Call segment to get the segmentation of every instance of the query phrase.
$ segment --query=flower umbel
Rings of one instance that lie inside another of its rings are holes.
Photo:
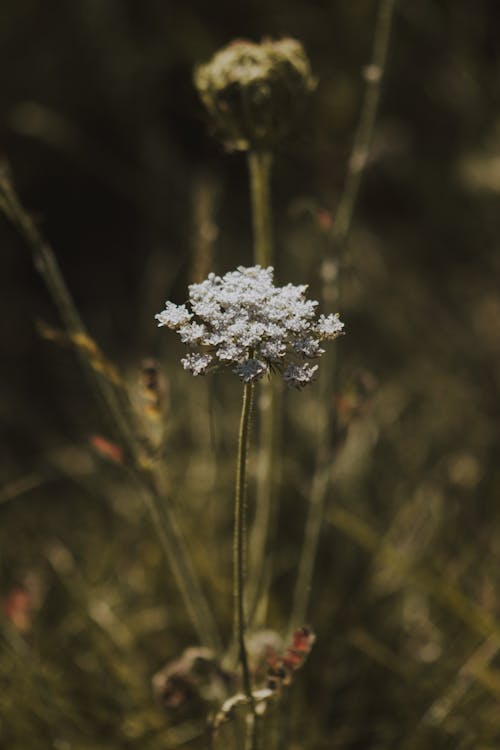
[[[337,314],[316,317],[317,301],[306,299],[307,286],[289,284],[280,288],[273,285],[273,267],[263,268],[257,265],[249,268],[241,267],[220,277],[211,273],[206,280],[189,286],[189,307],[167,302],[164,311],[155,316],[159,324],[177,331],[182,341],[190,347],[190,351],[181,361],[185,369],[196,376],[218,367],[229,366],[246,383],[256,381],[272,371],[280,373],[288,385],[299,388],[314,380],[318,365],[310,365],[307,360],[318,359],[324,352],[319,343],[325,340],[333,340],[342,334],[344,325]]]

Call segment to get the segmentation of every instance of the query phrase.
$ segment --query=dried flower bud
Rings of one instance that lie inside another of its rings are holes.
[[[307,96],[316,86],[316,81],[311,72],[309,61],[300,42],[289,37],[278,41],[266,39],[259,44],[244,40],[236,40],[216,53],[208,63],[197,68],[194,77],[195,84],[219,135],[229,147],[239,150],[247,150],[253,148],[269,149],[288,132],[295,117],[304,107]]]
[[[170,709],[176,709],[200,700],[208,702],[220,702],[226,693],[232,677],[221,668],[215,655],[210,649],[201,647],[191,647],[184,650],[180,657],[167,663],[153,678],[153,689],[165,708]]]

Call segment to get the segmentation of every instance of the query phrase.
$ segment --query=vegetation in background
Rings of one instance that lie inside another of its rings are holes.
[[[137,454],[167,467],[167,491],[201,586],[228,642],[231,624],[231,553],[234,438],[240,388],[230,375],[191,380],[177,366],[181,348],[156,331],[152,319],[166,297],[183,302],[187,283],[253,261],[248,181],[244,157],[226,153],[211,137],[191,80],[193,68],[234,37],[297,36],[308,51],[318,85],[293,132],[274,149],[272,184],[278,282],[309,283],[312,298],[327,298],[338,277],[331,239],[341,244],[339,211],[348,175],[361,163],[364,180],[341,258],[341,310],[348,327],[332,389],[321,383],[284,395],[283,453],[268,575],[267,628],[284,635],[288,629],[313,477],[319,466],[315,442],[324,394],[335,414],[332,483],[324,498],[308,620],[318,637],[307,662],[270,717],[272,736],[288,748],[494,748],[500,741],[498,647],[498,395],[500,371],[498,269],[498,7],[491,2],[397,2],[381,100],[371,149],[349,163],[367,94],[379,74],[371,65],[380,3],[270,3],[248,6],[78,0],[63,7],[27,0],[7,1],[1,40],[2,153],[38,236],[48,238],[91,339],[67,337],[18,233],[2,223],[2,346],[1,567],[0,744],[11,749],[206,747],[202,700],[217,700],[226,690],[225,677],[205,663],[199,681],[177,706],[154,695],[151,681],[167,661],[192,659],[196,636],[135,482],[123,472],[129,449],[98,402],[75,354],[83,348],[96,374],[114,382],[109,360],[118,364],[129,392]],[[258,456],[250,450],[250,487],[257,483]]]

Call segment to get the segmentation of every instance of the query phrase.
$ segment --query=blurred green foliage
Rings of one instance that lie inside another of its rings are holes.
[[[491,0],[398,0],[379,120],[348,247],[340,308],[349,333],[341,342],[341,390],[330,397],[339,409],[341,432],[314,584],[310,620],[319,638],[311,656],[277,713],[289,732],[288,748],[492,750],[500,744],[500,538],[499,525],[500,253],[500,90],[499,5]],[[192,69],[233,38],[290,35],[302,40],[320,82],[306,117],[277,153],[273,193],[280,282],[310,282],[312,297],[320,297],[319,267],[329,245],[325,234],[342,188],[364,88],[362,72],[370,57],[377,2],[192,2],[112,0],[3,0],[0,33],[1,155],[8,160],[20,194],[55,249],[66,280],[93,335],[135,388],[143,357],[158,356],[169,384],[165,457],[172,491],[196,564],[226,636],[231,628],[231,493],[240,390],[229,375],[193,381],[178,365],[181,348],[152,320],[167,298],[181,302],[200,261],[200,210],[209,213],[214,270],[222,272],[252,259],[246,166],[241,156],[227,153],[212,139],[192,84]],[[151,676],[195,640],[147,515],[119,466],[101,459],[88,443],[92,434],[113,438],[72,352],[40,338],[36,322],[60,323],[19,238],[1,221],[0,319],[2,331],[0,497],[0,593],[3,604],[0,662],[0,746],[13,750],[204,747],[203,722],[197,711],[164,712],[151,693]],[[315,390],[286,394],[287,437],[268,625],[282,633],[286,627],[301,543],[313,462]]]

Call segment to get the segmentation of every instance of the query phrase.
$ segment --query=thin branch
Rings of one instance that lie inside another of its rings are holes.
[[[359,120],[349,161],[346,179],[340,200],[336,210],[331,235],[334,252],[339,254],[343,251],[351,226],[352,218],[360,188],[362,178],[369,156],[380,98],[383,78],[385,73],[391,26],[396,0],[381,0],[379,8],[375,31],[372,59],[370,63],[364,70],[364,75],[366,82],[366,89]]]

